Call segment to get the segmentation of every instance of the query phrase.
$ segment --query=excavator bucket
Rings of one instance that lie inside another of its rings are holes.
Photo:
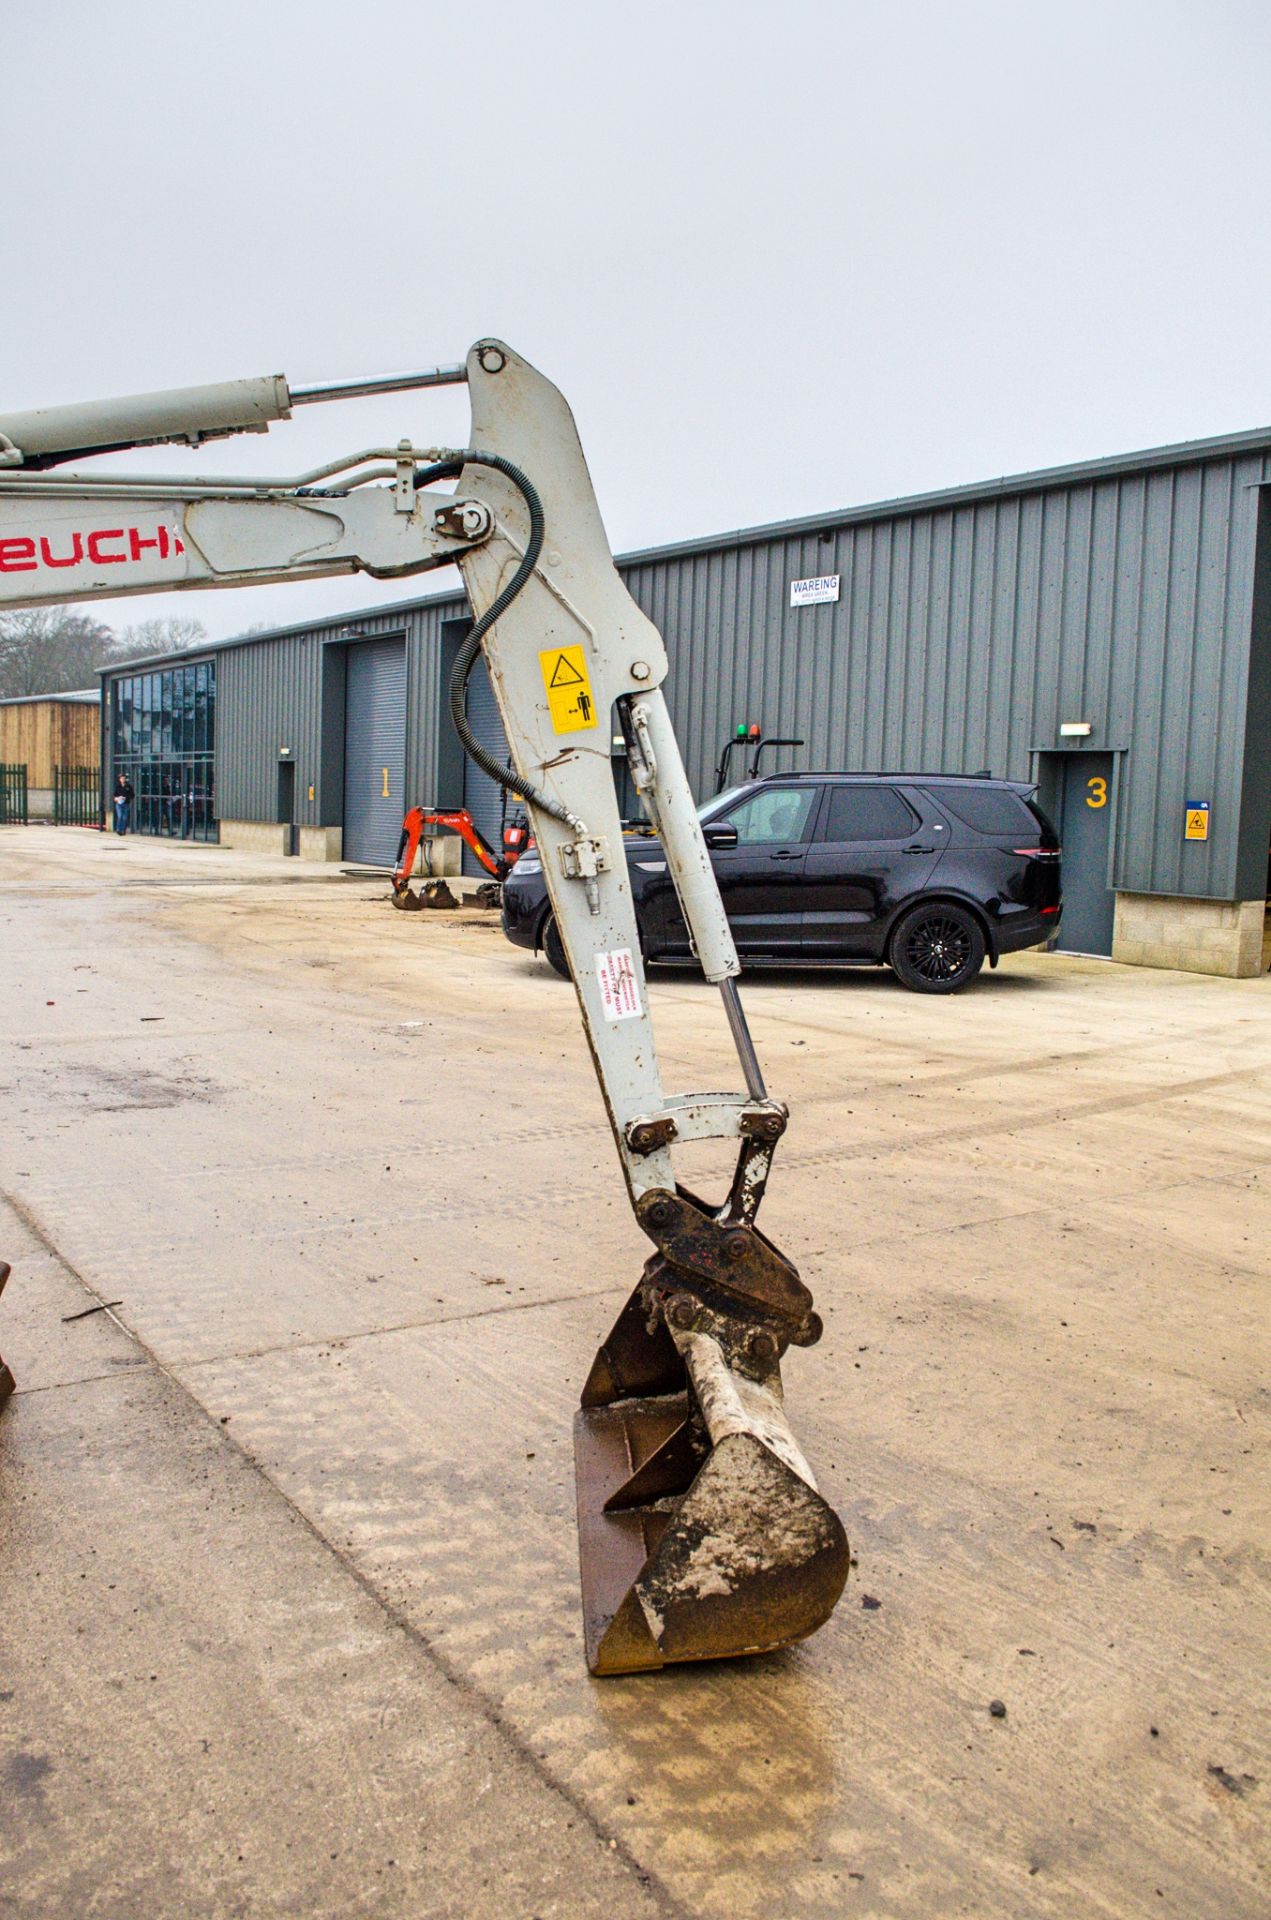
[[[778,1648],[811,1634],[830,1616],[847,1579],[850,1551],[840,1520],[822,1497],[785,1418],[774,1341],[762,1361],[742,1371],[731,1363],[708,1313],[694,1325],[671,1328],[638,1287],[596,1357],[574,1425],[581,1577],[587,1664],[596,1676],[646,1671],[672,1663],[753,1654]]]
[[[426,881],[418,894],[412,893],[408,883],[394,883],[392,897],[393,905],[400,911],[419,911],[433,909],[452,909],[458,907],[459,901],[443,879]]]

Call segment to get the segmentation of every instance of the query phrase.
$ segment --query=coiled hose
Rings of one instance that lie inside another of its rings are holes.
[[[414,471],[414,485],[417,490],[437,480],[458,477],[466,464],[482,465],[502,473],[512,481],[524,498],[530,515],[530,530],[525,552],[510,582],[475,624],[461,646],[454,663],[449,686],[449,707],[453,725],[464,750],[478,767],[501,786],[552,817],[578,830],[582,824],[569,812],[513,770],[499,763],[478,741],[469,727],[466,711],[466,687],[483,638],[523,588],[534,570],[543,546],[545,519],[541,498],[530,477],[503,456],[468,449],[451,458]]]

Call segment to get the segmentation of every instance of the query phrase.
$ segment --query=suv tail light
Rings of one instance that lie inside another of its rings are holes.
[[[1011,850],[1015,855],[1039,858],[1056,859],[1060,858],[1060,849],[1035,846],[1030,847],[1016,847]]]

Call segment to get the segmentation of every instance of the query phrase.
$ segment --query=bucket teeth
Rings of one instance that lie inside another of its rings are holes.
[[[810,1634],[830,1616],[846,1582],[850,1553],[840,1520],[820,1495],[785,1419],[777,1367],[758,1380],[732,1371],[719,1341],[703,1330],[671,1335],[659,1318],[648,1333],[648,1310],[638,1289],[597,1357],[575,1426],[579,1537],[588,1668],[597,1676],[651,1670],[672,1663],[770,1651]]]

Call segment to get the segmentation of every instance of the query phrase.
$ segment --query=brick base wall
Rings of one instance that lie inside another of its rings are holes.
[[[1243,978],[1261,973],[1266,901],[1230,902],[1118,892],[1116,899],[1112,955],[1113,961]]]
[[[283,826],[271,823],[222,819],[219,824],[220,846],[233,850],[282,855],[284,851]]]
[[[302,826],[300,830],[300,856],[305,859],[338,862],[342,859],[342,827],[312,827]]]
[[[273,823],[222,819],[220,823],[220,845],[232,850],[254,852],[283,856],[286,852],[288,830],[285,826]],[[301,826],[300,831],[299,855],[305,859],[338,862],[342,857],[342,829],[338,827],[313,827]]]

